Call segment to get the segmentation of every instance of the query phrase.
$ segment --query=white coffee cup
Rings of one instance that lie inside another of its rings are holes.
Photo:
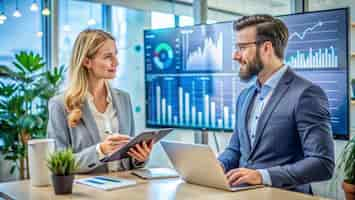
[[[47,159],[49,155],[50,154],[54,152],[55,145],[55,141],[52,139],[34,139],[28,141],[28,151],[29,163],[30,181],[32,186],[45,186],[50,185],[51,181],[50,176],[51,173],[47,167]]]

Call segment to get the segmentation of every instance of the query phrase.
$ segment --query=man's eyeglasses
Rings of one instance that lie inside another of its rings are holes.
[[[235,46],[235,51],[241,52],[245,50],[252,45],[258,45],[263,43],[264,42],[266,41],[254,41],[252,42],[237,43]]]

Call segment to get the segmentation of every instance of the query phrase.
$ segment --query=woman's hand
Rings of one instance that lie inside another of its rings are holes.
[[[101,144],[100,142],[100,149],[102,153],[106,155],[121,148],[129,142],[130,138],[129,136],[120,134],[111,134],[113,135],[109,135]]]
[[[131,148],[130,148],[128,152],[128,156],[129,155],[136,160],[140,162],[144,162],[144,161],[148,160],[150,154],[153,147],[154,141],[155,140],[151,140],[148,144],[144,141],[142,143],[134,145],[136,146]]]

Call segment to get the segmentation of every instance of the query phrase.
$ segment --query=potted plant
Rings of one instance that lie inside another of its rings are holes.
[[[55,67],[52,69],[48,69],[40,55],[30,52],[21,51],[15,55],[15,60],[12,66],[0,66],[0,137],[3,141],[4,145],[1,150],[4,155],[5,160],[14,161],[10,171],[11,175],[18,168],[21,179],[29,178],[27,147],[28,140],[34,138],[44,138],[46,135],[46,129],[48,118],[48,110],[47,105],[49,98],[53,96],[58,89],[64,74],[64,67]]]
[[[72,188],[74,177],[74,172],[78,169],[78,165],[76,161],[73,153],[71,149],[66,149],[68,150],[59,151],[55,152],[49,156],[48,160],[47,161],[47,165],[49,169],[52,173],[51,177],[52,179],[52,183],[54,188],[55,194],[71,194],[72,192]]]
[[[346,145],[340,157],[340,161],[338,167],[339,170],[340,168],[343,173],[344,171],[344,180],[342,184],[343,189],[347,200],[351,200],[355,199],[355,137],[353,137]]]

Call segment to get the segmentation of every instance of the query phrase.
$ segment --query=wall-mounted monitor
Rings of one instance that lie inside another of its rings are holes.
[[[149,30],[144,30],[144,43],[146,98],[146,127],[173,127],[182,128],[233,131],[235,123],[235,106],[238,95],[248,84],[241,82],[238,76],[239,64],[231,59],[235,42],[235,34],[233,30],[233,21],[215,24],[176,28]],[[299,74],[323,88],[328,98],[333,132],[336,137],[348,138],[349,132],[348,57],[348,8],[332,10],[280,16],[289,28],[289,39],[285,62]]]

